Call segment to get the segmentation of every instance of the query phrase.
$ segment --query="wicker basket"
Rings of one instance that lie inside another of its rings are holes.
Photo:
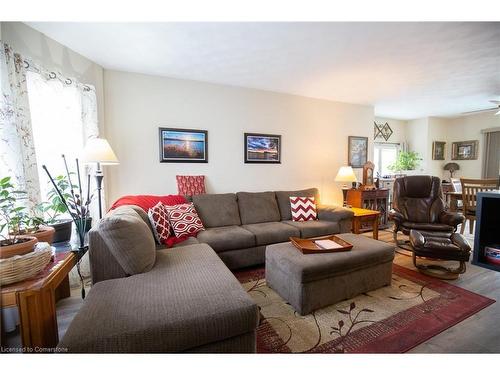
[[[34,276],[44,269],[51,260],[52,254],[52,248],[47,242],[42,242],[37,244],[34,251],[24,255],[19,255],[4,259],[0,259],[0,285],[4,285],[13,283],[27,279]]]

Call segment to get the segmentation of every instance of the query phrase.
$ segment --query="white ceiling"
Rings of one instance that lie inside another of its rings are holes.
[[[78,23],[34,22],[29,25],[108,69],[127,71],[275,91],[350,103],[374,105],[376,115],[400,119],[411,119],[429,116],[453,116],[464,112],[493,107],[489,100],[500,99],[500,23]]]

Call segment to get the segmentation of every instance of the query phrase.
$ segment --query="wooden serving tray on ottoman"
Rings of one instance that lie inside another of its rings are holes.
[[[292,244],[299,250],[304,254],[311,254],[330,253],[348,251],[352,249],[353,245],[334,235],[305,239],[294,237],[289,238]],[[333,246],[329,247],[328,241]],[[319,241],[325,241],[322,243]]]

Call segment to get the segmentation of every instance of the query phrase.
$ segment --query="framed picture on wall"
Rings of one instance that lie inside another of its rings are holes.
[[[186,129],[170,128],[159,128],[160,162],[201,163],[208,163],[208,132],[204,130]]]
[[[445,146],[446,142],[435,141],[433,142],[432,151],[432,159],[435,160],[445,160]]]
[[[478,140],[471,140],[473,141],[452,142],[452,155],[451,160],[475,160],[479,157],[477,155],[478,147]]]
[[[281,163],[281,135],[264,134],[254,133],[244,133],[244,163],[259,163],[272,164]]]
[[[353,168],[362,168],[367,161],[368,143],[368,137],[350,136],[348,138],[348,164]]]

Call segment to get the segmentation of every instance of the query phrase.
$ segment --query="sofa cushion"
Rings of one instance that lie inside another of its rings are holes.
[[[277,191],[275,192],[278,205],[281,217],[281,220],[292,220],[291,210],[289,197],[293,196],[298,197],[314,197],[316,205],[318,205],[320,201],[319,198],[319,192],[317,188],[310,188],[308,189],[292,191]]]
[[[192,199],[196,209],[203,223],[207,228],[237,225],[241,225],[238,204],[236,198],[236,194],[230,193],[226,194],[210,194],[194,195]]]
[[[298,222],[290,220],[281,222],[292,226],[300,230],[300,237],[305,238],[315,237],[328,235],[340,233],[340,227],[338,222],[322,221],[319,220]]]
[[[289,237],[293,236],[297,237],[300,236],[300,231],[299,229],[283,223],[279,222],[267,222],[265,223],[249,224],[241,226],[245,229],[251,232],[255,235],[256,241],[257,246],[289,241]]]
[[[178,352],[248,333],[254,331],[258,324],[259,314],[257,306],[213,250],[206,243],[158,251],[156,265],[150,272],[121,279],[103,281],[93,286],[79,311],[71,323],[59,344],[59,348],[66,348],[71,352],[84,352],[159,353]]]
[[[112,211],[102,219],[99,224],[99,229],[101,237],[116,260],[127,274],[132,275],[148,271],[154,266],[156,254],[155,241],[153,235],[149,227],[134,209],[127,206],[122,206]]]
[[[280,215],[276,197],[274,192],[262,192],[256,193],[242,192],[238,192],[237,195],[239,210],[242,224],[250,224],[268,222],[275,222],[280,221]]]
[[[212,247],[217,252],[246,248],[255,246],[255,238],[254,234],[246,230],[240,226],[227,226],[223,227],[209,228],[204,231],[199,233],[197,237],[198,241],[202,243],[206,243]]]

